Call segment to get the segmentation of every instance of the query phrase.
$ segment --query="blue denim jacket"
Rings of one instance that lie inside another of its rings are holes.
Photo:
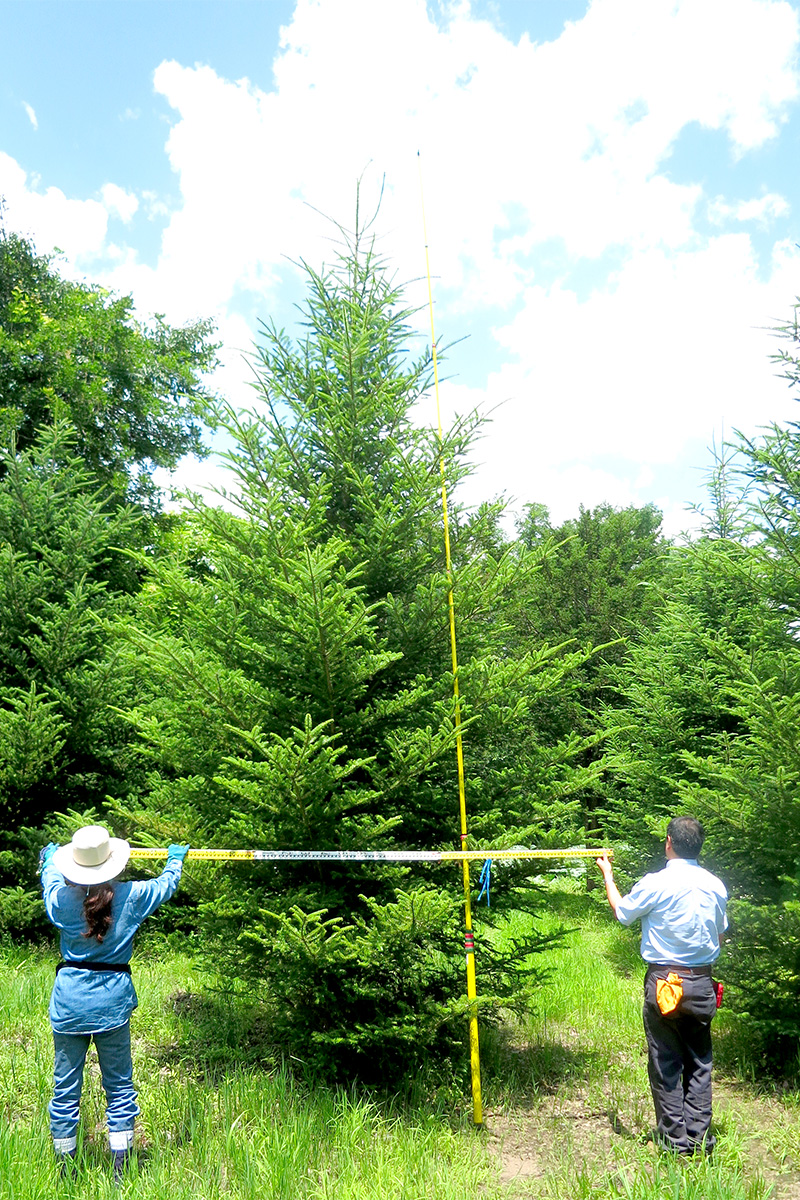
[[[159,878],[144,882],[113,882],[112,925],[101,944],[96,938],[85,938],[86,922],[83,913],[85,889],[67,882],[62,874],[49,863],[42,868],[41,882],[47,916],[60,932],[60,947],[63,960],[129,963],[134,937],[141,923],[176,891],[182,871],[182,861],[172,858]],[[56,1033],[91,1033],[108,1031],[125,1024],[138,1001],[131,977],[126,973],[64,968],[57,974],[51,996],[49,1012],[52,1027]]]

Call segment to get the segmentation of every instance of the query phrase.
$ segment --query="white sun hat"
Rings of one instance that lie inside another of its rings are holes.
[[[97,825],[83,827],[76,831],[71,842],[58,848],[51,859],[52,865],[70,881],[82,885],[88,885],[106,882],[115,878],[124,870],[130,855],[130,846],[127,841],[109,836],[107,828]]]

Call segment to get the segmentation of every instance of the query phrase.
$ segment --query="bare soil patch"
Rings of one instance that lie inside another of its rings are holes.
[[[655,1155],[655,1150],[647,1140],[649,1126],[634,1114],[620,1113],[610,1097],[608,1105],[598,1105],[594,1089],[592,1095],[544,1096],[524,1107],[485,1112],[486,1145],[498,1161],[501,1182],[508,1190],[509,1199],[543,1195],[548,1177],[564,1174],[570,1167],[584,1170],[590,1177],[610,1183],[618,1172],[620,1160],[632,1154]],[[800,1200],[800,1163],[775,1155],[776,1133],[800,1116],[786,1109],[778,1097],[759,1095],[741,1084],[721,1082],[716,1085],[715,1118],[719,1139],[734,1139],[740,1147],[742,1165],[747,1176],[761,1176],[769,1189],[770,1200]]]

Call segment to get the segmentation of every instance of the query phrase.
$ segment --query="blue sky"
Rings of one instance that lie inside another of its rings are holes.
[[[251,344],[259,316],[290,324],[301,285],[288,259],[330,257],[329,229],[315,209],[347,222],[359,175],[369,196],[387,180],[379,226],[384,250],[403,279],[416,280],[424,270],[417,150],[421,151],[439,336],[454,341],[442,394],[446,414],[480,405],[493,413],[468,493],[473,500],[504,492],[513,508],[544,501],[558,521],[600,501],[659,504],[673,533],[693,523],[685,504],[699,499],[711,440],[796,416],[794,399],[769,362],[771,323],[788,317],[800,284],[800,136],[798,55],[800,7],[795,0],[462,0],[452,3],[417,0],[0,0],[4,71],[0,80],[0,185],[7,226],[32,235],[43,252],[60,246],[66,271],[133,294],[142,313],[162,311],[175,321],[213,315],[226,347],[219,384],[238,404],[252,401],[240,352]],[[176,478],[194,487],[215,470],[188,462]]]

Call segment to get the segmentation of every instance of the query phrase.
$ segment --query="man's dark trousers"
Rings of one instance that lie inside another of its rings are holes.
[[[648,1048],[648,1071],[657,1122],[657,1137],[662,1145],[683,1154],[690,1154],[702,1148],[710,1154],[715,1140],[709,1132],[712,1107],[711,1072],[712,1068],[711,1021],[716,1011],[716,997],[709,968],[689,970],[678,966],[650,965],[645,976],[643,1019]],[[670,972],[680,975],[683,982],[683,996],[675,1013],[664,1016],[656,1003],[656,986],[658,979],[666,979]]]

